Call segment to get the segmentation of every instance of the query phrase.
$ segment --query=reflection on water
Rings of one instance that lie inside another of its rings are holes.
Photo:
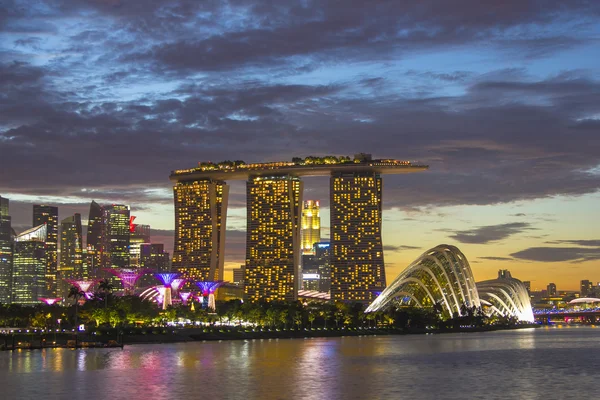
[[[67,398],[116,399],[210,398],[215,399],[471,399],[504,399],[573,398],[582,394],[577,388],[593,389],[594,382],[600,375],[600,329],[582,327],[565,329],[547,328],[503,332],[435,335],[366,337],[293,340],[266,340],[127,346],[123,349],[108,349],[21,351],[0,353],[0,388],[5,399],[63,399]]]

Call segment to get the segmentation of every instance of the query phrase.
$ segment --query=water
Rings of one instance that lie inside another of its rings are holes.
[[[595,398],[595,384],[600,377],[600,328],[586,327],[573,327],[462,334],[331,338],[325,339],[268,340],[125,346],[125,350],[113,349],[22,351],[0,353],[0,399],[167,399],[500,399],[556,399]]]

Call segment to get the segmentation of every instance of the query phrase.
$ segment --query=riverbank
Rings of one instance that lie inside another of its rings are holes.
[[[539,327],[539,324],[522,324],[520,325],[498,325],[478,327],[461,327],[449,329],[438,329],[412,328],[406,329],[384,328],[351,328],[279,329],[248,329],[236,327],[167,328],[102,329],[91,332],[81,332],[76,335],[72,332],[47,332],[41,333],[21,331],[10,334],[0,335],[0,349],[5,350],[57,348],[88,348],[119,347],[132,344],[149,344],[176,343],[200,341],[252,340],[261,339],[292,339],[367,336],[460,333],[485,332]]]

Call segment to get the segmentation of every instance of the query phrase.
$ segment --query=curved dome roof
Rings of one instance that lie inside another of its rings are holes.
[[[593,303],[600,302],[600,298],[589,298],[585,297],[583,298],[577,298],[573,300],[572,300],[567,304],[572,304],[589,303]]]
[[[526,287],[520,280],[513,278],[509,275],[506,277],[499,276],[498,279],[483,281],[476,284],[479,295],[483,304],[489,307],[490,314],[509,317],[513,316],[517,318],[521,321],[534,322],[534,318],[528,292]]]
[[[431,307],[438,303],[442,308],[442,313],[448,316],[456,314],[460,316],[463,306],[474,307],[480,307],[480,302],[477,290],[470,266],[465,256],[457,247],[449,245],[438,245],[424,253],[406,268],[371,304],[365,312],[372,312],[382,310],[394,304],[411,304],[421,307]]]

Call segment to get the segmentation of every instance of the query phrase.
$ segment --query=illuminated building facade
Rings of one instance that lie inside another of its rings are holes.
[[[174,184],[176,229],[173,264],[176,269],[193,280],[209,281],[222,279],[223,254],[227,197],[226,180],[247,180],[247,239],[244,283],[246,300],[266,300],[297,299],[296,290],[301,286],[300,269],[302,214],[302,184],[299,179],[304,176],[331,176],[332,220],[332,232],[337,234],[331,245],[331,268],[336,270],[325,276],[332,277],[332,297],[336,300],[369,301],[373,296],[372,292],[385,288],[385,279],[381,238],[381,174],[402,174],[428,170],[427,165],[414,165],[407,161],[388,159],[374,159],[368,154],[359,153],[353,160],[346,156],[334,156],[294,158],[290,161],[246,164],[242,161],[202,162],[196,167],[172,171],[170,177]],[[306,242],[320,241],[307,235]],[[317,210],[315,221],[320,229]],[[308,252],[314,242],[306,245]],[[311,223],[311,235],[316,231]]]
[[[317,242],[313,246],[312,254],[302,256],[303,261],[302,266],[302,289],[329,293],[331,286],[331,246],[329,242]]]
[[[319,202],[312,200],[303,201],[302,217],[301,246],[302,254],[313,254],[313,248],[314,244],[321,241],[320,230],[320,219]]]
[[[429,308],[439,305],[441,314],[446,318],[463,315],[463,306],[480,308],[481,304],[478,292],[468,260],[460,250],[454,246],[441,244],[427,251],[414,261],[369,305],[366,312],[374,312],[384,310],[389,307],[396,307],[406,305]]]
[[[141,259],[140,261],[141,251],[141,245],[145,243],[150,243],[150,225],[133,224],[133,220],[135,219],[135,216],[130,216],[130,245],[129,249],[130,261],[130,265],[136,267],[141,265]]]
[[[173,260],[173,267],[187,279],[209,281],[222,279],[224,266],[224,254],[227,206],[229,190],[229,186],[222,181],[202,180],[176,182],[174,189],[175,213],[175,238]]]
[[[39,304],[39,298],[48,297],[47,292],[46,278],[47,268],[46,245],[48,224],[43,224],[26,231],[15,237],[15,249],[13,259],[12,302],[12,303],[26,305],[30,305]]]
[[[13,258],[13,244],[11,218],[9,215],[9,200],[0,196],[0,304],[9,304],[11,301],[12,280]]]
[[[96,278],[101,276],[99,272],[105,265],[104,258],[104,239],[106,227],[104,216],[104,208],[94,201],[92,201],[90,207],[88,222],[86,247],[87,245],[87,255],[86,259],[90,277]]]
[[[48,296],[56,298],[58,287],[58,208],[53,206],[39,205],[33,205],[33,222],[32,226],[36,227],[43,224],[47,224],[46,255],[47,260],[46,273],[46,291]]]
[[[247,223],[246,246],[246,264],[244,288],[245,295],[250,301],[265,300],[297,300],[297,277],[299,269],[300,253],[300,221],[303,183],[297,178],[288,176],[270,176],[268,177],[251,177],[247,183]]]
[[[371,301],[375,297],[374,292],[383,290],[386,286],[382,241],[381,237],[382,215],[382,180],[378,173],[339,173],[332,175],[330,183],[331,250],[332,254],[331,269],[332,269],[331,292],[331,299],[345,301]]]
[[[58,284],[59,292],[58,294],[64,298],[68,295],[69,287],[65,279],[80,280],[88,279],[88,275],[83,258],[83,251],[82,228],[81,215],[77,213],[72,216],[66,218],[61,221],[60,228],[60,251],[59,278]]]
[[[130,258],[129,248],[130,242],[130,211],[129,206],[123,205],[109,205],[104,207],[106,227],[105,236],[104,238],[106,243],[104,247],[107,254],[107,266],[113,268],[125,268],[129,266]]]
[[[481,303],[487,315],[492,315],[504,317],[513,317],[524,322],[534,322],[534,317],[528,291],[524,283],[517,279],[513,278],[508,270],[499,270],[497,279],[478,282],[476,284]]]
[[[167,272],[171,272],[171,267],[169,253],[164,250],[164,244],[156,244],[144,243],[140,245],[140,264],[141,268],[154,274]],[[154,280],[151,275],[143,275],[139,283],[139,286],[146,287],[154,284]]]

